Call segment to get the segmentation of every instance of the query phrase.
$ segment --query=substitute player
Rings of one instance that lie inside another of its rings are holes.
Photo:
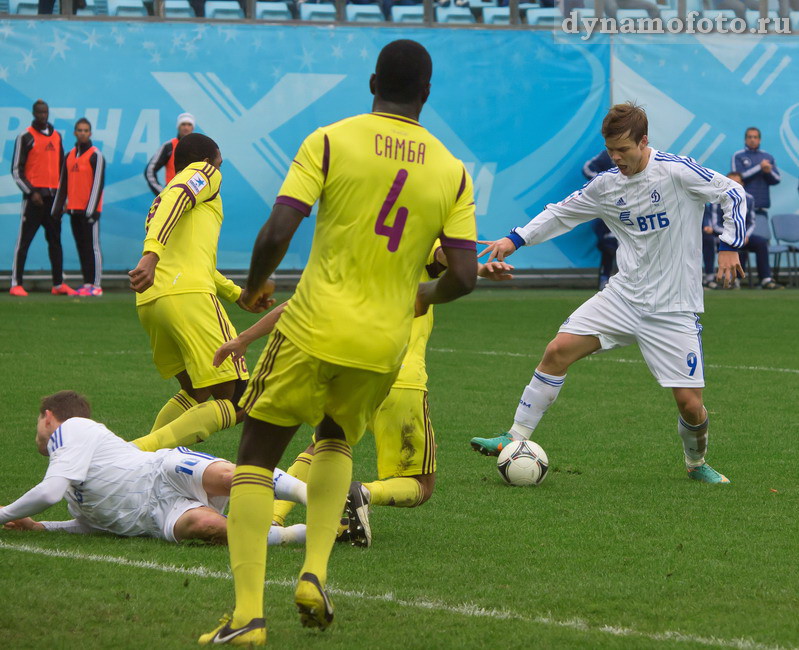
[[[388,395],[372,416],[367,429],[373,432],[377,454],[378,480],[366,483],[353,481],[347,500],[349,542],[359,546],[370,546],[372,541],[369,511],[371,506],[417,507],[426,502],[434,491],[436,471],[436,442],[429,411],[426,364],[426,348],[433,326],[433,307],[425,315],[414,319],[407,350],[398,375]],[[252,341],[271,332],[277,309],[219,349],[215,358],[215,364],[229,355],[243,356]],[[437,279],[447,266],[447,260],[438,242],[431,251],[419,281],[424,282]],[[478,276],[497,281],[512,279],[513,266],[500,262],[478,265]],[[305,482],[314,452],[313,440],[310,446],[298,455],[287,472]],[[282,526],[295,503],[291,501],[275,501],[273,522]]]
[[[352,446],[359,440],[373,412],[385,398],[396,377],[407,346],[416,297],[416,313],[422,314],[433,304],[450,301],[471,291],[476,281],[475,215],[471,180],[462,163],[419,124],[418,117],[429,94],[432,63],[427,51],[415,41],[399,40],[384,46],[370,81],[374,112],[349,118],[317,130],[302,142],[271,213],[255,244],[247,286],[254,293],[280,263],[297,228],[319,199],[320,204],[310,257],[294,296],[287,304],[243,398],[246,417],[231,494],[229,540],[236,604],[232,617],[200,639],[200,643],[264,644],[266,637],[263,609],[266,539],[273,508],[273,469],[302,421],[316,427],[316,449],[308,475],[307,543],[295,597],[303,625],[325,628],[332,622],[333,609],[325,589],[328,560],[352,477]],[[439,236],[450,266],[438,280],[418,285],[418,279],[435,238]]]
[[[222,514],[228,500],[234,465],[226,460],[183,448],[145,452],[111,432],[102,424],[90,419],[90,407],[86,399],[73,391],[62,391],[42,399],[37,426],[36,445],[41,454],[49,457],[49,465],[44,479],[12,504],[0,509],[0,525],[15,522],[11,527],[24,530],[60,530],[73,533],[107,532],[126,537],[147,536],[173,542],[194,539],[225,544],[227,534],[226,519]],[[305,502],[305,485],[301,482],[277,469],[276,489],[291,499]],[[66,498],[72,521],[35,522],[28,518],[61,501]],[[269,533],[269,544],[303,543],[304,525],[289,528],[273,527]]]
[[[548,408],[557,399],[570,364],[593,353],[637,343],[649,368],[661,386],[671,388],[679,412],[678,425],[689,478],[707,483],[729,483],[728,479],[705,463],[708,435],[708,414],[703,404],[704,366],[699,315],[703,310],[701,227],[705,202],[722,205],[724,228],[718,254],[718,278],[727,288],[742,271],[737,251],[744,244],[746,201],[741,185],[687,158],[652,149],[648,145],[648,122],[644,109],[629,103],[612,106],[601,125],[606,147],[616,167],[602,173],[558,204],[550,204],[524,227],[513,229],[508,237],[488,243],[489,259],[504,260],[521,246],[544,242],[598,216],[618,238],[618,273],[611,277],[606,288],[578,308],[564,323],[547,348],[519,402],[510,431],[494,438],[472,438],[472,448],[487,455],[497,455],[509,441],[528,439]]]
[[[139,319],[150,338],[154,362],[163,379],[176,377],[182,389],[162,407],[153,426],[153,431],[160,429],[193,406],[208,399],[236,401],[243,391],[248,375],[244,359],[228,362],[216,369],[211,363],[215,351],[221,344],[235,336],[236,332],[217,296],[253,312],[262,311],[267,305],[262,289],[246,292],[216,271],[217,245],[223,218],[223,211],[220,193],[222,156],[213,139],[201,134],[189,134],[179,141],[175,154],[176,176],[154,200],[146,220],[143,255],[136,268],[130,272],[131,286],[138,294],[136,302]],[[191,443],[183,440],[162,440],[149,450]]]

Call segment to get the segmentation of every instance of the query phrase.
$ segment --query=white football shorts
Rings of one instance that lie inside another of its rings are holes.
[[[223,459],[182,447],[178,447],[165,454],[153,487],[151,509],[154,525],[153,536],[175,543],[174,526],[181,515],[190,510],[199,507],[210,507],[221,514],[227,505],[229,497],[209,497],[203,489],[202,476],[207,467],[216,462],[228,462]]]
[[[699,322],[699,316],[693,312],[646,312],[634,306],[624,299],[609,286],[578,307],[560,328],[559,332],[581,335],[597,336],[601,345],[601,352],[637,343],[650,371],[662,387],[704,387],[704,366],[701,335],[702,327]]]

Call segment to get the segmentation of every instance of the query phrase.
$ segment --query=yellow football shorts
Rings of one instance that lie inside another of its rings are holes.
[[[380,479],[428,474],[436,472],[436,448],[433,429],[430,421],[427,391],[408,388],[392,388],[389,394],[373,415],[368,427],[374,433],[377,455],[378,475]]]
[[[235,362],[229,358],[217,369],[212,363],[215,352],[222,344],[234,338],[237,334],[218,298],[211,293],[186,293],[162,296],[153,301],[137,307],[139,319],[149,336],[155,365],[163,378],[171,378],[185,369],[191,379],[194,388],[201,388],[236,379],[247,379],[249,375],[243,358]]]
[[[350,445],[355,445],[362,436],[373,413],[387,395],[396,377],[397,372],[384,374],[330,363],[309,355],[296,346],[279,331],[274,331],[258,362],[252,378],[239,404],[251,417],[280,426],[290,427],[305,423],[315,427],[327,414],[342,428]]]

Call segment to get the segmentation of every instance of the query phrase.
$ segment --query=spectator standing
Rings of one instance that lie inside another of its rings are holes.
[[[755,208],[756,203],[754,198],[749,192],[745,192],[747,204],[744,241],[739,254],[742,268],[746,268],[749,252],[755,253],[758,276],[762,288],[766,290],[775,290],[784,289],[783,285],[777,284],[772,277],[772,270],[769,262],[768,239],[754,233],[757,215]],[[723,233],[722,211],[720,204],[712,204],[711,209],[711,223],[715,233],[719,235]],[[741,184],[741,174],[731,171],[727,177]],[[740,286],[736,282],[735,289]]]
[[[12,160],[12,176],[23,193],[21,212],[21,222],[12,265],[11,295],[22,297],[28,296],[22,284],[28,249],[40,226],[44,228],[47,242],[53,282],[52,293],[58,295],[75,295],[75,291],[63,282],[63,252],[61,244],[61,217],[52,215],[53,202],[59,183],[59,176],[64,157],[61,137],[49,121],[49,105],[39,98],[34,104],[32,110],[34,119],[31,125],[17,137]]]
[[[767,216],[770,205],[770,186],[778,184],[781,179],[774,157],[770,154],[760,149],[761,133],[757,127],[748,127],[745,133],[745,148],[735,153],[732,159],[732,172],[740,175],[744,188],[754,199],[754,213]]]
[[[195,127],[195,120],[192,114],[186,112],[180,114],[177,119],[177,136],[163,143],[159,150],[149,161],[145,169],[145,178],[153,194],[158,196],[166,185],[170,182],[175,175],[175,149],[180,139],[193,132]],[[157,176],[158,171],[165,166],[165,181],[162,186]]]
[[[70,214],[71,226],[80,261],[84,285],[77,291],[77,295],[99,297],[103,293],[101,288],[102,256],[99,237],[99,221],[103,205],[104,172],[105,164],[103,155],[91,141],[91,124],[85,117],[76,122],[74,132],[76,139],[75,147],[67,154],[60,175],[60,181],[53,207],[53,215],[60,217],[64,209]]]
[[[618,245],[618,241],[614,235],[601,219],[597,219],[590,223],[597,238],[597,247],[601,253],[599,285],[600,292],[604,288],[613,272]],[[585,163],[582,169],[583,174],[590,182],[597,174],[607,171],[615,166],[605,148],[600,153]]]
[[[715,279],[715,259],[718,242],[718,237],[723,231],[714,220],[714,214],[713,205],[706,203],[704,211],[702,225],[702,244],[704,273],[703,286],[708,289],[717,289],[719,286]]]

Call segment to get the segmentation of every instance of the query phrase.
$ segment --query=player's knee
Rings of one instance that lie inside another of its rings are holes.
[[[687,393],[677,395],[677,405],[681,415],[691,423],[698,423],[705,419],[706,413],[701,395]]]
[[[568,346],[561,340],[555,337],[547,346],[542,361],[548,368],[557,369],[565,371],[569,364],[569,353]]]
[[[417,507],[423,504],[430,499],[434,491],[435,485],[435,473],[419,475],[414,477],[420,485],[421,489],[421,494],[419,502],[417,503]]]

